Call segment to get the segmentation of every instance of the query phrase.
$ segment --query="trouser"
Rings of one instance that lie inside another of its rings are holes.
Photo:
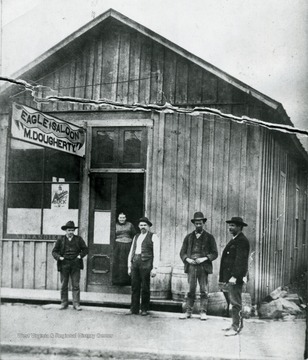
[[[233,284],[227,283],[225,287],[223,292],[225,296],[228,305],[228,307],[230,303],[232,306],[232,312],[231,310],[232,318],[232,327],[235,331],[239,331],[243,328],[242,307],[242,291],[243,285]]]
[[[131,311],[134,313],[139,313],[140,307],[140,293],[141,295],[141,311],[148,311],[150,303],[150,275],[152,268],[152,260],[141,261],[141,255],[135,255],[132,262],[131,273],[132,296],[131,299]]]
[[[187,294],[187,312],[191,313],[194,305],[196,294],[197,281],[199,282],[200,290],[200,312],[207,312],[208,298],[208,273],[203,269],[202,263],[198,265],[189,265],[188,272],[188,277],[189,291]]]
[[[75,307],[80,305],[80,285],[79,287],[80,279],[80,263],[78,258],[72,260],[63,260],[61,264],[61,270],[60,274],[61,284],[61,304],[68,307],[68,288],[69,278],[71,278],[72,285],[73,305]]]

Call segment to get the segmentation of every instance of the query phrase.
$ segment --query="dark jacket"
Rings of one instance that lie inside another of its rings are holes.
[[[248,270],[248,263],[250,247],[248,240],[242,232],[234,239],[230,240],[223,251],[221,259],[219,281],[222,282],[227,283],[232,276],[237,279],[236,284],[243,284],[243,279],[246,275]]]
[[[199,238],[202,240],[201,251],[201,257],[208,257],[208,260],[202,263],[204,270],[210,275],[213,271],[212,261],[218,257],[218,254],[216,242],[213,236],[209,233],[204,230],[203,231]],[[188,271],[189,265],[185,258],[191,258],[192,248],[193,244],[193,240],[196,239],[195,230],[193,232],[187,235],[184,239],[180,253],[180,256],[185,266],[185,273],[189,272]]]
[[[57,267],[58,271],[61,271],[61,265],[62,261],[58,259],[61,257],[60,256],[64,257],[65,247],[65,242],[66,236],[64,235],[57,240],[52,252],[52,255],[57,262]],[[80,257],[81,255],[80,264],[80,269],[83,269],[84,267],[82,258],[86,256],[88,253],[88,248],[81,236],[74,235],[72,240],[71,241],[75,240],[78,245],[78,250]]]

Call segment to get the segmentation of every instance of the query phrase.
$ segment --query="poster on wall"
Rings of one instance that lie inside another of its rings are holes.
[[[69,197],[69,184],[52,184],[51,193],[51,209],[68,209]]]
[[[28,106],[12,103],[12,110],[11,134],[14,138],[29,142],[37,145],[55,149],[61,151],[82,157],[85,156],[85,129],[43,113]]]

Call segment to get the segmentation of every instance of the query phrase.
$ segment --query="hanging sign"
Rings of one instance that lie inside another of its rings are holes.
[[[73,154],[81,157],[85,156],[85,130],[82,128],[49,115],[43,113],[37,110],[24,105],[13,103],[12,106],[12,114],[11,133],[12,137],[38,145]]]

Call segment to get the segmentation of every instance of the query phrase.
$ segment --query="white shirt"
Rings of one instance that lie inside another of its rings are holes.
[[[153,247],[153,268],[158,268],[159,263],[160,251],[160,243],[159,239],[157,235],[153,233],[152,237]],[[136,247],[135,254],[141,254],[141,250],[142,244],[144,240],[148,233],[143,234],[141,233],[138,238],[137,241]],[[131,267],[132,253],[136,239],[136,235],[133,240],[132,244],[128,258],[128,267]]]
[[[242,232],[238,233],[237,235],[233,236],[233,240],[234,239]]]

